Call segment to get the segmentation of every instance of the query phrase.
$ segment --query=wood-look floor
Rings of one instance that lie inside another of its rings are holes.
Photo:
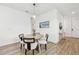
[[[42,46],[42,52],[40,53],[37,52],[39,51],[35,51],[35,55],[79,55],[79,39],[73,38],[64,38],[66,39],[62,39],[58,44],[48,43],[48,48],[46,52],[43,45]],[[20,50],[19,45],[19,43],[14,43],[16,44],[13,44],[6,46],[0,48],[0,55],[24,55],[24,50]],[[30,51],[29,50],[28,55],[32,55],[32,51]]]

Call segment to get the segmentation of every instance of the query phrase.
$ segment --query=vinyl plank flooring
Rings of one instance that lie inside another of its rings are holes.
[[[41,47],[41,53],[38,53],[38,51],[35,51],[35,55],[79,55],[79,39],[73,38],[69,37],[71,38],[68,37],[65,37],[65,38],[61,40],[58,44],[48,43],[47,47],[48,45],[48,48],[45,52],[45,48],[43,44]],[[0,55],[24,55],[24,50],[20,50],[20,43],[15,43],[13,44],[8,45],[1,47],[0,48]],[[32,55],[32,51],[30,51],[29,50],[28,55]]]

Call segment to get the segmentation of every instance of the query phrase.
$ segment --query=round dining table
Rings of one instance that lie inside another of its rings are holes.
[[[37,43],[38,43],[38,49],[40,54],[41,52],[41,50],[40,45],[38,41],[42,39],[41,38],[44,36],[41,34],[37,34],[33,35],[31,34],[27,34],[29,35],[24,35],[24,38],[34,38]]]

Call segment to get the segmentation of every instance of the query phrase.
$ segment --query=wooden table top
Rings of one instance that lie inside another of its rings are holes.
[[[39,34],[34,35],[30,34],[23,36],[26,38],[35,38],[35,40],[37,40],[43,37],[43,35]]]

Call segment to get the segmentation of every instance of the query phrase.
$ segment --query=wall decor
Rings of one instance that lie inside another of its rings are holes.
[[[44,21],[42,22],[39,23],[39,28],[49,28],[49,21]]]
[[[59,23],[59,29],[62,30],[62,23]]]

